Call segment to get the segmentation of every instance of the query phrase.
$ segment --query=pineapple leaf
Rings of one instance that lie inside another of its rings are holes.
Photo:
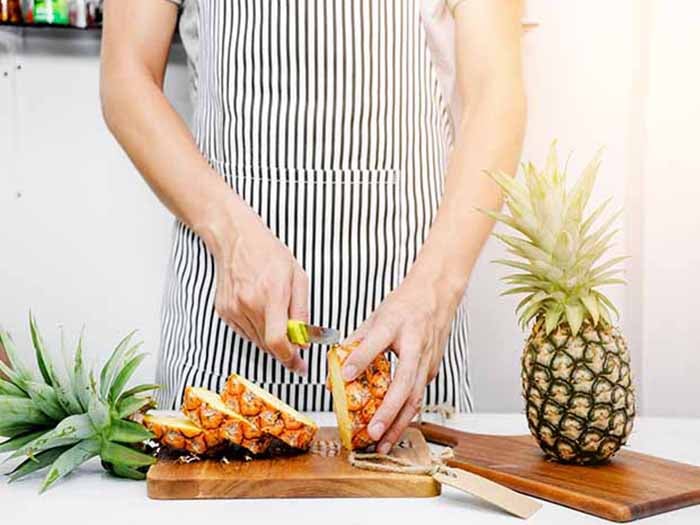
[[[131,421],[121,420],[121,419],[113,422],[109,435],[109,440],[111,441],[130,444],[141,443],[154,437],[155,436],[142,425]]]
[[[9,366],[0,360],[0,371],[8,377],[11,382],[20,388],[22,388],[25,381],[34,380],[33,375],[30,370],[26,368],[20,360],[14,342],[7,332],[0,330],[0,344],[4,349],[10,362]]]
[[[505,296],[521,294],[526,293],[530,294],[533,293],[537,293],[541,289],[537,287],[527,286],[517,287],[509,289],[501,293],[500,296],[504,297]]]
[[[563,314],[564,308],[560,303],[554,303],[546,309],[545,314],[545,324],[546,336],[550,335],[552,331],[556,328]]]
[[[590,229],[593,225],[603,213],[607,207],[612,201],[612,198],[609,198],[596,208],[591,214],[583,223],[581,226],[579,234],[583,237],[588,233]]]
[[[65,446],[67,447],[59,447],[45,451],[32,458],[27,458],[11,472],[8,474],[10,483],[17,481],[33,473],[49,466],[64,452],[71,447]]]
[[[54,378],[55,374],[52,364],[48,358],[47,352],[42,338],[39,331],[32,313],[30,311],[29,318],[30,330],[32,342],[35,349],[37,363],[41,374],[46,384],[50,386],[54,386]]]
[[[0,454],[9,452],[13,452],[19,448],[34,440],[38,438],[50,430],[44,429],[42,430],[36,431],[25,434],[19,435],[5,441],[0,445]]]
[[[121,401],[128,397],[130,397],[136,394],[157,390],[161,388],[161,386],[157,384],[142,384],[125,391],[119,397],[118,401]]]
[[[12,396],[0,396],[0,425],[6,427],[24,425],[33,425],[37,426],[53,424],[53,420],[37,407],[32,399]]]
[[[623,256],[619,257],[615,257],[596,267],[591,270],[591,276],[595,277],[599,275],[603,272],[618,265],[619,264],[629,259],[629,256]]]
[[[578,335],[580,329],[583,322],[584,314],[584,307],[580,304],[572,303],[574,304],[565,304],[565,313],[566,319],[571,329],[572,335],[574,336]]]
[[[31,432],[37,429],[38,425],[35,425],[23,423],[10,423],[0,422],[0,437],[9,438],[14,438]]]
[[[91,397],[90,392],[90,384],[87,370],[84,365],[83,356],[83,334],[81,333],[75,355],[74,359],[73,376],[74,393],[84,411],[88,409]]]
[[[88,410],[88,416],[94,427],[99,433],[109,428],[111,419],[107,403],[101,400],[98,395],[94,394],[91,399]]]
[[[24,384],[28,394],[36,406],[50,418],[55,421],[59,421],[63,419],[68,415],[59,402],[58,398],[53,388],[46,384],[30,381],[28,381]]]
[[[24,398],[28,397],[25,391],[19,388],[12,383],[4,380],[0,377],[0,395],[12,396],[17,397]]]
[[[571,204],[567,214],[566,222],[581,223],[584,210],[588,204],[601,162],[602,150],[600,150],[594,158],[588,165],[572,190],[570,197]]]
[[[107,399],[112,383],[114,376],[121,367],[129,348],[129,343],[135,334],[136,332],[132,331],[123,338],[117,345],[108,360],[103,367],[100,374],[100,395],[105,399]]]
[[[30,312],[30,328],[32,340],[36,353],[37,361],[43,377],[46,383],[53,387],[57,400],[66,415],[71,414],[77,414],[82,412],[80,405],[74,394],[70,385],[70,381],[65,381],[58,372],[57,368],[51,360],[50,355],[44,343],[35,320]]]
[[[102,444],[98,438],[93,438],[82,441],[64,452],[53,463],[42,484],[39,492],[42,493],[57,481],[70,473],[90,459],[98,455]]]
[[[584,306],[591,316],[594,326],[598,325],[600,314],[598,306],[598,300],[592,295],[582,295],[580,299]]]
[[[101,451],[101,456],[104,461],[115,465],[118,464],[129,467],[143,467],[151,465],[155,463],[157,459],[152,456],[142,453],[130,447],[108,441],[103,443]]]
[[[129,416],[142,410],[147,407],[153,407],[154,403],[150,397],[141,397],[135,394],[130,396],[122,398],[117,404],[117,417],[121,419]]]
[[[120,478],[129,479],[140,481],[146,479],[146,473],[142,472],[138,469],[123,465],[119,464],[111,464],[110,467],[111,472],[116,476]]]
[[[620,319],[620,314],[618,310],[612,302],[603,294],[596,291],[591,292],[596,296],[601,303],[602,303],[615,314],[616,318]],[[608,317],[607,321],[609,322],[610,318]]]
[[[95,435],[95,431],[87,414],[81,414],[67,417],[63,420],[52,430],[22,447],[13,454],[11,458],[19,457],[24,455],[32,457],[41,452],[53,448],[72,445]]]
[[[114,401],[118,399],[123,391],[126,385],[131,378],[138,367],[148,355],[144,353],[136,356],[126,363],[116,376],[109,391],[109,400]]]

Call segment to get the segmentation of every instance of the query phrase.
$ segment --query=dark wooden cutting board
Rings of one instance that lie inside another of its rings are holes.
[[[453,447],[456,456],[447,464],[485,477],[520,492],[611,520],[622,522],[638,519],[700,503],[700,467],[684,464],[626,450],[622,451],[609,462],[598,466],[579,466],[563,465],[546,460],[532,436],[496,436],[465,433],[429,423],[417,425],[428,441]]]
[[[375,472],[354,468],[348,463],[347,452],[341,447],[336,428],[321,428],[310,453],[289,457],[256,459],[252,461],[232,460],[227,464],[212,460],[186,464],[175,462],[161,461],[149,469],[147,484],[149,497],[156,499],[268,498],[382,497],[429,497],[440,495],[440,485],[429,476]],[[425,440],[417,429],[408,429],[402,440],[402,446],[396,449],[394,454],[416,463],[430,464],[430,452]]]

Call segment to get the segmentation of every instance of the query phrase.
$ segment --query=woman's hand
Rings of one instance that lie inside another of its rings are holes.
[[[350,354],[342,370],[345,380],[352,380],[365,370],[377,355],[386,350],[392,350],[398,357],[398,365],[391,385],[383,402],[370,423],[368,430],[371,438],[380,442],[377,449],[381,453],[387,453],[398,440],[405,429],[421,409],[426,385],[435,378],[439,370],[453,317],[462,295],[456,288],[448,289],[451,284],[446,280],[436,279],[414,267],[399,288],[390,294],[366,322],[348,339],[348,343],[361,341],[358,347]]]
[[[307,365],[302,359],[298,348],[287,339],[287,321],[292,318],[308,323],[309,313],[308,303],[309,283],[307,275],[286,246],[274,236],[253,211],[238,202],[234,216],[229,221],[227,213],[221,213],[210,223],[202,234],[203,239],[214,256],[216,271],[216,292],[215,307],[219,316],[237,332],[274,356],[289,369],[303,375],[307,370]]]

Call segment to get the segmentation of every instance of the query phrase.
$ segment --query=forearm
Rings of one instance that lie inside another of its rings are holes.
[[[164,96],[158,79],[150,77],[147,72],[124,66],[111,68],[107,63],[103,69],[102,88],[103,111],[109,128],[144,178],[162,202],[179,218],[201,236],[213,251],[223,251],[229,248],[221,244],[234,243],[235,232],[242,220],[249,220],[249,209],[210,166],[200,153],[187,126]]]
[[[525,103],[521,88],[505,89],[494,87],[494,89],[483,89],[484,94],[473,100],[466,108],[463,123],[458,130],[456,142],[449,162],[444,195],[429,235],[412,271],[441,283],[447,293],[458,299],[463,293],[474,265],[493,227],[493,221],[478,211],[479,208],[494,209],[501,207],[501,196],[497,187],[484,172],[490,170],[511,174],[515,173],[521,152],[525,123]]]

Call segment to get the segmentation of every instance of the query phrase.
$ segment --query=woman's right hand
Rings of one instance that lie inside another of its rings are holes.
[[[287,321],[291,319],[309,322],[309,278],[288,248],[270,231],[256,214],[242,202],[237,201],[235,214],[223,213],[211,220],[201,234],[215,260],[216,272],[216,290],[215,307],[219,316],[238,333],[274,356],[290,370],[300,374],[307,373],[307,365],[301,357],[299,348],[290,342],[287,336]]]

